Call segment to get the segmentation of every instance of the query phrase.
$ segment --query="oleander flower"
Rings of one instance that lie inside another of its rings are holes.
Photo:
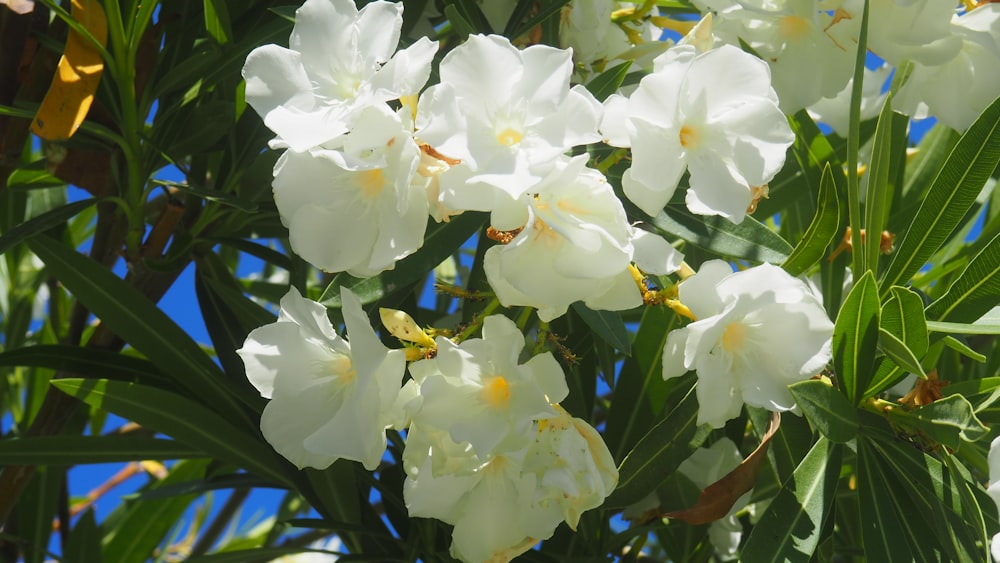
[[[694,45],[678,45],[657,58],[655,72],[644,77],[631,97],[611,96],[605,104],[605,115],[601,126],[607,142],[616,146],[631,146],[633,163],[621,179],[625,195],[647,214],[655,217],[671,198],[685,170],[690,171],[690,185],[686,197],[687,206],[693,213],[724,216],[736,224],[742,221],[754,197],[754,188],[766,185],[783,166],[786,152],[794,137],[771,86],[768,67],[763,61],[728,44],[700,54]]]
[[[744,403],[774,411],[788,411],[797,405],[786,387],[791,383],[807,379],[820,372],[830,359],[833,325],[820,302],[801,280],[792,277],[779,267],[764,264],[734,274],[726,262],[714,260],[705,263],[698,272],[680,284],[679,299],[699,320],[669,333],[663,352],[663,379],[680,376],[689,370],[697,371],[698,424],[707,423],[717,428],[738,415]]]
[[[371,326],[358,298],[348,289],[342,288],[343,313],[350,342],[340,337],[328,320],[326,307],[301,296],[293,287],[281,300],[278,321],[253,330],[237,352],[243,360],[249,380],[263,397],[270,399],[261,416],[261,432],[274,449],[298,467],[326,468],[339,458],[361,462],[368,471],[377,468],[386,447],[385,430],[398,415],[391,410],[399,393],[406,360],[401,350],[389,350],[382,345]]]
[[[569,79],[573,69],[570,51],[537,44],[519,51],[503,36],[471,35],[467,41],[447,54],[440,64],[441,83],[430,87],[421,95],[417,115],[417,136],[440,153],[461,162],[468,171],[461,182],[479,195],[490,186],[515,199],[530,191],[551,169],[554,161],[572,147],[601,140],[597,130],[601,106],[587,90],[580,86],[569,88]],[[482,196],[482,201],[465,208],[449,205],[455,209],[485,209],[493,196]],[[442,187],[451,173],[456,167],[441,175]]]
[[[285,151],[274,168],[274,198],[282,221],[289,229],[290,243],[295,252],[320,269],[330,272],[345,271],[357,277],[369,277],[394,267],[397,262],[422,246],[428,217],[428,199],[425,179],[417,174],[423,155],[402,121],[387,105],[365,107],[356,118],[357,129],[345,136],[341,151],[315,148],[305,152]]]
[[[410,372],[419,390],[419,399],[412,404],[412,420],[417,425],[445,430],[455,442],[468,442],[479,457],[486,459],[489,455],[521,448],[532,439],[531,429],[535,421],[556,416],[557,412],[551,405],[560,402],[568,393],[564,373],[551,353],[540,354],[520,365],[518,358],[525,344],[523,335],[513,322],[499,314],[485,318],[481,338],[468,339],[458,345],[443,337],[437,337],[438,352],[435,358],[418,361],[410,366]]]
[[[950,0],[883,0],[870,3],[868,48],[888,63],[898,65],[907,60],[924,65],[938,65],[952,59],[961,48],[961,39],[953,34],[950,24],[957,5]]]
[[[422,38],[406,49],[396,52],[402,24],[402,4],[379,0],[369,3],[359,11],[352,0],[307,0],[296,12],[295,24],[287,48],[271,44],[254,49],[248,56],[243,71],[246,82],[246,100],[264,119],[265,124],[277,134],[282,144],[296,151],[303,151],[319,145],[332,144],[354,127],[354,119],[363,108],[418,93],[429,77],[431,61],[437,49],[437,42]]]
[[[595,310],[625,310],[642,304],[641,296],[627,268],[633,260],[650,273],[664,274],[676,271],[683,257],[660,237],[640,230],[629,224],[623,207],[605,178],[597,171],[586,167],[587,155],[559,161],[552,173],[536,186],[537,193],[527,195],[518,202],[519,207],[494,208],[492,219],[494,227],[516,233],[508,244],[494,246],[485,253],[484,268],[488,282],[504,306],[530,306],[538,309],[539,318],[546,321],[561,316],[574,301],[582,301]]]

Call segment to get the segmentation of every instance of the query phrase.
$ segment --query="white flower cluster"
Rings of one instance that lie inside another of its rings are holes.
[[[269,402],[260,421],[263,435],[280,454],[301,467],[325,468],[338,459],[355,460],[375,471],[386,450],[386,429],[408,430],[403,461],[407,475],[403,493],[410,516],[432,517],[454,525],[452,554],[465,561],[507,561],[552,535],[561,521],[575,529],[582,512],[599,506],[617,485],[618,471],[603,439],[587,422],[569,415],[557,404],[568,395],[564,373],[550,352],[541,354],[520,365],[517,360],[526,341],[516,325],[504,316],[486,317],[481,337],[457,344],[438,336],[436,357],[417,361],[408,367],[413,378],[401,388],[406,364],[402,350],[389,350],[380,343],[354,294],[342,288],[343,311],[350,342],[337,335],[321,305],[302,297],[293,289],[282,300],[278,322],[253,330],[239,352],[251,382]]]
[[[667,241],[630,223],[620,198],[579,147],[602,141],[631,149],[632,165],[622,178],[625,195],[651,216],[663,210],[686,171],[691,177],[686,203],[692,212],[741,222],[781,167],[793,138],[764,62],[729,45],[713,48],[708,19],[674,47],[663,44],[650,72],[628,97],[618,93],[602,105],[584,87],[569,85],[574,72],[573,51],[538,45],[519,49],[502,36],[472,35],[439,62],[440,83],[424,89],[438,45],[424,38],[398,51],[402,6],[378,0],[357,11],[352,0],[307,0],[297,13],[289,49],[272,45],[253,50],[246,62],[247,99],[277,136],[270,145],[283,151],[274,170],[273,195],[295,251],[318,268],[365,277],[379,274],[421,247],[428,219],[443,221],[468,210],[490,213],[490,236],[500,242],[485,253],[485,277],[503,306],[532,306],[544,322],[560,316],[577,300],[594,309],[625,310],[644,303],[634,264],[649,274],[668,274],[680,268],[682,258]],[[480,339],[425,341],[437,355],[412,362],[405,386],[406,356],[381,344],[354,293],[341,291],[348,341],[336,333],[322,306],[291,291],[282,300],[278,322],[253,330],[240,350],[249,380],[269,402],[260,420],[263,436],[297,467],[325,468],[338,459],[354,460],[375,471],[385,455],[387,428],[406,432],[404,495],[409,513],[454,524],[452,555],[466,561],[506,561],[552,535],[561,521],[575,528],[582,512],[600,505],[617,484],[617,469],[598,431],[558,406],[568,393],[563,371],[549,352],[520,363],[525,337],[506,316],[486,317]],[[710,262],[680,287],[680,298],[698,320],[669,334],[664,354],[664,378],[698,371],[699,422],[720,426],[747,403],[781,411],[795,407],[785,385],[812,375],[828,361],[831,323],[806,286],[769,264],[734,274],[724,262]],[[579,42],[587,13],[607,14],[575,4],[570,9],[563,42]],[[634,47],[641,20],[616,26]],[[605,62],[615,55],[603,46],[590,55]],[[614,12],[625,19],[638,8],[631,4]]]

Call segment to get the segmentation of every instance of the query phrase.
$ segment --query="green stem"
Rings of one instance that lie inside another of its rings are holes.
[[[867,52],[867,35],[869,12],[869,1],[865,0],[858,43],[851,97],[849,131],[847,143],[847,188],[849,219],[849,224],[852,231],[851,237],[852,245],[852,272],[854,279],[858,279],[866,268],[864,252],[861,239],[862,218],[861,218],[858,173],[858,156],[860,140],[860,109],[864,71]],[[878,236],[876,233],[868,236]]]

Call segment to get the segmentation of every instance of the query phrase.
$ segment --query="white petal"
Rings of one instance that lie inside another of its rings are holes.
[[[672,273],[679,269],[684,256],[660,236],[636,227],[632,241],[634,249],[633,259],[637,266],[644,271],[658,275],[664,275]]]

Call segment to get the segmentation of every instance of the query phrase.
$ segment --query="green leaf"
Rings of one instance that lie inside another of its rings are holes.
[[[891,333],[881,328],[879,330],[879,346],[886,355],[899,367],[922,378],[926,379],[927,375],[921,365],[919,360],[914,353],[907,345]]]
[[[13,190],[25,190],[42,189],[67,186],[65,182],[49,173],[46,168],[48,164],[45,160],[40,160],[27,165],[20,166],[12,171],[7,179],[7,188]]]
[[[168,387],[171,381],[161,374],[153,363],[147,360],[100,349],[61,345],[38,345],[14,349],[0,353],[0,366],[24,366],[45,368],[64,371],[85,377],[101,378],[145,383]]]
[[[864,242],[865,263],[868,269],[877,272],[880,253],[881,234],[887,220],[893,194],[889,179],[890,155],[892,150],[893,130],[892,95],[887,95],[878,119],[872,147],[870,165],[867,171],[868,181],[865,205],[865,228],[867,235]]]
[[[943,343],[949,348],[971,359],[980,363],[984,363],[988,360],[985,355],[978,353],[961,340],[949,335],[942,339]]]
[[[832,387],[828,382],[819,380],[806,380],[789,385],[789,389],[803,413],[813,426],[824,436],[831,441],[837,443],[846,443],[855,437],[858,431],[859,423],[855,408],[845,399],[844,395]]]
[[[942,444],[954,450],[958,450],[964,442],[974,442],[991,432],[977,417],[974,409],[967,399],[960,395],[950,395],[933,402],[908,411],[904,409],[890,409],[887,414],[890,420],[899,425],[919,432],[935,442]]]
[[[942,392],[943,396],[959,395],[965,398],[972,405],[977,417],[984,421],[986,417],[995,418],[1000,412],[1000,406],[995,406],[1000,397],[1000,377],[988,377],[981,379],[977,379],[960,382],[943,387]]]
[[[38,234],[63,224],[78,213],[96,203],[96,199],[91,198],[70,203],[53,209],[15,226],[0,236],[0,255],[15,245],[31,238]]]
[[[43,436],[0,440],[0,465],[46,465],[65,466],[85,464],[149,460],[180,459],[206,457],[206,453],[175,441],[143,437],[117,436]]]
[[[575,302],[571,306],[590,328],[607,343],[627,356],[631,354],[631,340],[621,314],[615,311],[594,311],[581,302]]]
[[[753,528],[741,552],[741,559],[745,561],[764,562],[777,561],[808,562],[819,543],[826,519],[834,500],[841,459],[840,447],[821,437],[798,466]]]
[[[49,542],[65,477],[64,468],[42,466],[38,467],[21,496],[21,501],[16,506],[16,512],[13,516],[18,525],[19,542],[24,554],[23,563],[42,563],[49,560],[47,556]]]
[[[165,373],[205,403],[210,405],[224,415],[254,425],[236,399],[236,393],[228,383],[220,369],[190,336],[136,289],[95,262],[52,238],[39,236],[31,241],[30,247],[42,260],[48,269],[76,298],[113,331],[136,349],[144,354]]]
[[[932,536],[919,514],[908,517],[905,507],[909,505],[904,495],[897,490],[895,479],[881,467],[877,453],[869,446],[867,440],[859,440],[859,452],[858,483],[862,537],[865,557],[869,561],[909,563],[916,560],[910,548],[920,551],[925,540]]]
[[[207,32],[218,44],[223,45],[228,43],[233,34],[227,4],[227,0],[204,0],[204,7],[205,27]]]
[[[450,4],[444,7],[444,14],[448,19],[455,31],[463,38],[478,33],[476,26],[467,19],[465,14],[460,10],[456,4]]]
[[[101,551],[101,531],[96,521],[93,508],[88,508],[77,520],[70,533],[62,561],[64,563],[98,563],[102,562]]]
[[[354,523],[361,521],[361,505],[359,497],[360,484],[358,483],[354,465],[346,460],[338,460],[325,470],[320,470],[309,468],[305,470],[310,484],[317,498],[318,502],[315,506],[322,516],[333,521]],[[355,533],[346,533],[342,536],[349,549],[354,552],[358,552],[361,540]]]
[[[163,499],[129,503],[126,507],[120,519],[107,530],[103,543],[103,561],[117,563],[144,563],[148,560],[170,530],[174,527],[195,497],[194,494]],[[182,461],[173,466],[165,479],[152,482],[151,489],[170,486],[176,483],[190,480],[202,476],[208,463],[204,461]]]
[[[584,86],[592,93],[597,100],[603,102],[612,94],[617,92],[629,70],[633,61],[626,61],[603,72],[599,75],[595,77]]]
[[[245,550],[228,551],[199,556],[185,559],[185,563],[266,563],[276,560],[285,560],[285,556],[310,553],[329,554],[329,561],[337,560],[335,552],[297,547],[259,547]],[[326,556],[318,556],[319,560],[327,560]],[[340,560],[349,561],[351,560],[342,558]],[[290,556],[287,560],[295,560]]]
[[[787,260],[793,249],[790,244],[776,233],[755,219],[748,216],[738,225],[724,218],[715,216],[698,216],[675,206],[669,206],[654,218],[648,221],[658,229],[681,238],[699,247],[722,256],[761,262],[781,263]],[[625,207],[633,215],[639,213],[633,205],[626,202]]]
[[[182,443],[198,449],[208,455],[231,462],[259,475],[281,483],[290,482],[285,465],[259,438],[239,429],[221,415],[193,401],[172,393],[147,386],[104,380],[61,379],[52,381],[52,385],[92,406],[103,409],[168,435]]]
[[[258,210],[258,206],[254,203],[250,203],[240,198],[213,190],[206,189],[189,185],[185,183],[154,179],[150,179],[149,183],[156,185],[175,189],[193,195],[202,199],[231,207],[246,212],[253,212]],[[213,124],[207,128],[214,130],[218,128],[216,124]]]
[[[932,317],[940,321],[961,323],[975,321],[1000,303],[1000,235],[997,235],[976,255],[943,296],[929,306],[926,312]]]
[[[924,314],[923,302],[919,295],[907,288],[894,285],[890,290],[890,296],[882,306],[880,316],[880,326],[903,343],[919,359],[926,353],[929,345],[927,325]]]
[[[615,460],[620,462],[625,455],[673,405],[668,405],[667,400],[673,397],[678,403],[685,394],[678,392],[673,395],[673,390],[684,389],[687,384],[679,379],[662,380],[662,351],[668,334],[675,326],[678,320],[675,314],[666,307],[647,307],[644,311],[632,346],[633,350],[632,356],[625,359],[617,379],[614,383],[614,398],[609,409],[606,429],[604,437]]]
[[[604,508],[624,507],[641,500],[668,478],[695,448],[690,443],[695,434],[697,427],[698,403],[696,393],[692,385],[678,405],[644,436],[620,464],[618,486],[605,501]]]
[[[521,24],[516,25],[521,22],[514,22],[513,17],[506,27],[509,29],[513,27],[513,32],[503,34],[511,39],[515,39],[528,32],[537,25],[550,17],[556,16],[561,10],[563,6],[569,3],[569,0],[550,0],[549,2],[545,2],[539,7],[534,15]],[[512,26],[517,25],[517,28]]]
[[[340,286],[346,286],[357,294],[363,304],[372,303],[423,278],[430,271],[458,249],[463,243],[485,223],[486,217],[485,213],[466,212],[445,223],[435,224],[429,227],[422,247],[414,254],[397,263],[394,269],[371,278],[359,279],[344,273],[338,274],[324,291],[319,301],[328,307],[341,308],[340,295]]]
[[[1000,143],[994,142],[1000,135],[1000,99],[997,99],[986,109],[960,139],[941,169],[899,244],[880,283],[883,292],[893,285],[900,285],[911,278],[928,260],[963,219],[1000,160]]]
[[[850,291],[838,315],[833,335],[833,355],[835,371],[843,391],[851,404],[858,404],[871,378],[874,358],[878,340],[879,308],[878,289],[871,271],[866,271]]]
[[[830,166],[827,164],[823,169],[819,187],[819,202],[816,213],[802,238],[782,265],[785,270],[792,276],[798,276],[804,273],[823,258],[829,245],[837,236],[840,225],[840,201],[837,194],[836,186]]]

